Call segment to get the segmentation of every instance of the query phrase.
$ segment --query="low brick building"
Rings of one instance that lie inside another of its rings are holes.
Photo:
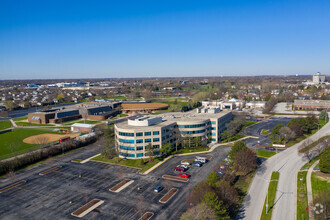
[[[330,100],[294,100],[294,109],[297,110],[314,111],[320,111],[326,109],[324,110],[330,111]]]
[[[80,123],[76,123],[72,125],[71,126],[71,131],[73,132],[86,133],[90,133],[94,131],[95,125],[91,124],[84,124]]]

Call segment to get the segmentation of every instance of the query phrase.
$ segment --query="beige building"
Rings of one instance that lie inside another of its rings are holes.
[[[149,156],[146,149],[149,144],[153,145],[155,155],[161,155],[160,150],[163,144],[169,143],[174,147],[178,135],[184,139],[191,139],[197,137],[208,139],[210,136],[211,142],[216,143],[221,141],[221,134],[225,129],[225,124],[229,122],[232,118],[232,114],[230,110],[222,111],[220,109],[208,108],[197,108],[199,109],[188,112],[163,113],[156,116],[135,116],[128,119],[128,121],[115,124],[115,135],[117,148],[121,157],[126,157],[130,159],[148,158]]]

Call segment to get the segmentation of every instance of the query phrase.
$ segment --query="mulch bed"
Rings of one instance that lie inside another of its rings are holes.
[[[94,199],[92,200],[83,206],[79,208],[75,211],[72,213],[71,214],[76,217],[82,217],[85,215],[82,215],[83,213],[84,212],[101,201],[100,199]],[[90,211],[92,211],[91,209]],[[85,214],[87,214],[86,212]]]
[[[60,169],[62,166],[58,166],[53,168],[52,168],[48,170],[44,171],[38,174],[41,175],[45,175],[56,170]]]
[[[132,180],[126,179],[122,181],[111,188],[110,191],[115,192],[116,191],[121,187],[130,181]]]
[[[26,182],[27,181],[23,180],[22,181],[15,183],[6,187],[0,189],[0,193],[1,193],[12,188],[13,188]]]
[[[151,219],[154,214],[155,213],[150,212],[146,212],[139,220],[147,220]]]
[[[159,202],[163,203],[167,203],[178,191],[179,190],[175,188],[171,188],[171,190],[166,193],[159,201]]]
[[[177,176],[165,175],[163,175],[162,178],[165,179],[173,180],[183,182],[188,182],[189,180],[189,178],[185,178]]]

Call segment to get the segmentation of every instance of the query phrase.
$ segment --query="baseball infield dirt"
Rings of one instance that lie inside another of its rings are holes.
[[[44,134],[37,135],[31,136],[29,137],[24,139],[23,142],[29,144],[45,144],[53,142],[63,137],[69,136],[69,137],[73,138],[79,136],[79,134],[67,134],[63,135],[59,134],[54,134],[46,133]]]

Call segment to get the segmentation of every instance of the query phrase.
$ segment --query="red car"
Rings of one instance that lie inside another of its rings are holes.
[[[177,176],[184,178],[189,178],[189,174],[185,173],[181,173]]]
[[[184,172],[186,170],[182,167],[175,167],[174,170],[177,171]]]

